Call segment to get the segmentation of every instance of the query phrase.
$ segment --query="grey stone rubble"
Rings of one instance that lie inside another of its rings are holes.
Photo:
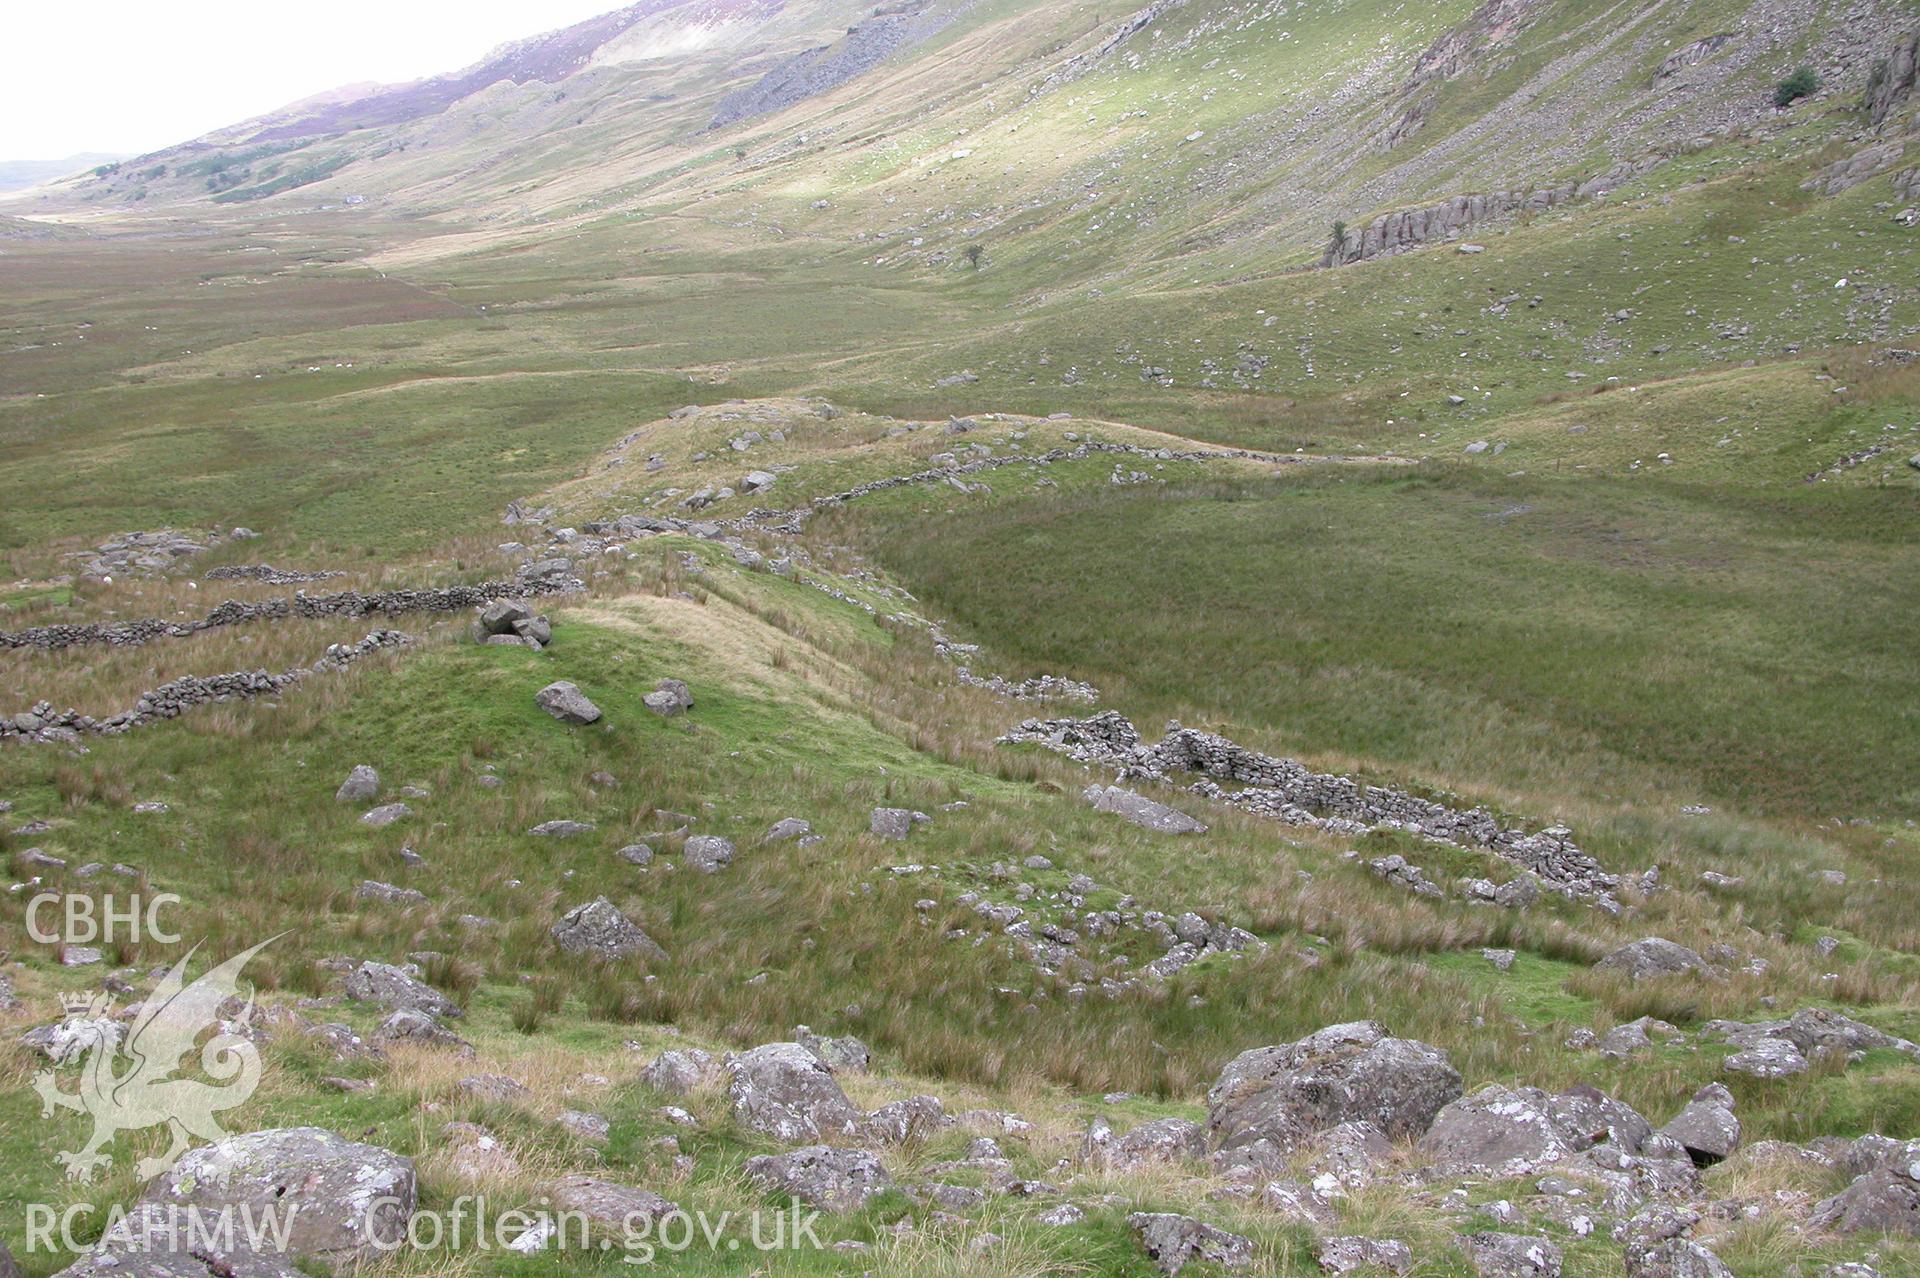
[[[131,709],[100,719],[71,709],[57,710],[42,700],[29,710],[10,719],[0,715],[0,741],[14,740],[37,743],[75,743],[81,734],[114,735],[161,720],[174,718],[188,708],[210,702],[245,699],[277,694],[300,682],[311,673],[342,671],[368,654],[410,643],[410,637],[398,630],[375,630],[355,644],[334,644],[312,667],[298,668],[275,674],[264,670],[232,672],[208,676],[184,676],[143,693]]]
[[[16,632],[0,632],[0,648],[33,648],[52,650],[84,645],[138,646],[162,637],[184,637],[206,630],[261,620],[362,617],[377,614],[392,616],[412,612],[451,612],[479,608],[502,596],[560,593],[585,589],[580,579],[559,574],[524,578],[513,582],[490,582],[433,589],[382,591],[368,594],[353,590],[312,597],[301,591],[292,596],[260,601],[231,600],[218,605],[198,621],[177,622],[151,618],[123,622],[50,625]]]
[[[1065,701],[1091,705],[1099,700],[1098,690],[1091,684],[1052,675],[1041,675],[1014,684],[997,675],[980,677],[965,665],[955,669],[955,680],[964,686],[977,687],[1007,699],[1026,701]]]
[[[1145,745],[1130,720],[1111,710],[1087,719],[1028,719],[1000,739],[1001,744],[1037,743],[1083,763],[1114,769],[1122,780],[1138,778],[1166,782],[1173,773],[1198,772],[1207,777],[1190,787],[1193,793],[1283,821],[1358,834],[1375,829],[1406,830],[1443,843],[1485,849],[1535,876],[1545,889],[1613,911],[1620,907],[1612,894],[1621,881],[1575,844],[1568,829],[1556,826],[1531,834],[1501,825],[1493,814],[1482,808],[1460,809],[1384,787],[1364,785],[1348,777],[1314,772],[1301,763],[1248,750],[1223,737],[1171,724],[1159,744]],[[1229,793],[1213,782],[1213,776],[1236,781],[1250,788]]]
[[[81,576],[102,579],[117,576],[141,576],[162,573],[229,540],[246,540],[258,535],[245,528],[236,528],[226,535],[215,530],[202,534],[187,534],[172,530],[132,532],[118,535],[91,550],[70,553],[66,558],[77,561]]]
[[[268,565],[230,565],[213,568],[202,575],[202,580],[247,581],[275,585],[297,585],[346,576],[345,572],[338,570],[318,570],[310,571],[281,569]]]

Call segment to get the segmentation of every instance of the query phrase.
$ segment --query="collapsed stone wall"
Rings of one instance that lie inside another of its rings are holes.
[[[370,653],[411,642],[409,635],[393,629],[375,630],[356,643],[331,645],[322,658],[310,667],[298,667],[278,674],[263,670],[230,672],[208,676],[183,676],[142,693],[132,708],[102,719],[70,709],[58,710],[43,700],[24,713],[10,718],[0,717],[0,740],[42,743],[73,743],[83,734],[119,734],[156,721],[174,718],[190,707],[215,701],[245,699],[278,693],[313,673],[343,670]]]
[[[1131,721],[1111,710],[1085,719],[1027,720],[1000,740],[1041,744],[1077,760],[1114,769],[1122,779],[1143,778],[1166,782],[1170,773],[1200,773],[1206,778],[1189,788],[1205,797],[1290,823],[1360,833],[1375,829],[1402,829],[1446,843],[1485,849],[1537,876],[1546,889],[1607,908],[1614,905],[1612,893],[1620,881],[1576,845],[1568,829],[1555,826],[1533,833],[1505,826],[1485,808],[1461,809],[1392,789],[1362,784],[1344,776],[1316,772],[1298,762],[1249,750],[1221,736],[1170,724],[1166,736],[1155,745],[1145,745]],[[1248,788],[1228,793],[1215,778],[1238,782]]]
[[[48,651],[95,644],[124,647],[141,645],[162,637],[185,637],[202,631],[260,620],[355,618],[379,614],[392,616],[412,612],[449,612],[478,608],[499,597],[556,593],[581,588],[581,582],[558,572],[540,576],[524,576],[515,582],[491,582],[434,589],[385,591],[370,593],[351,590],[313,597],[300,592],[293,596],[259,601],[228,600],[200,619],[180,622],[151,618],[120,622],[49,625],[16,632],[0,632],[0,648],[34,648]]]

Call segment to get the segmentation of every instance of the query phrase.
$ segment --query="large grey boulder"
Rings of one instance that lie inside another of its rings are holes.
[[[239,1223],[249,1211],[257,1221],[273,1209],[285,1227],[285,1257],[318,1262],[334,1272],[376,1263],[389,1253],[381,1248],[400,1243],[416,1207],[417,1187],[412,1160],[380,1147],[352,1142],[318,1127],[257,1131],[193,1149],[146,1187],[141,1200],[168,1208],[198,1209],[204,1220],[226,1211]]]
[[[291,1257],[209,1245],[205,1230],[195,1231],[190,1211],[150,1202],[137,1202],[125,1216],[106,1230],[99,1243],[74,1263],[59,1272],[56,1278],[305,1278]],[[19,1267],[0,1262],[0,1278],[21,1278]]]
[[[1734,1099],[1727,1087],[1714,1083],[1702,1087],[1676,1117],[1658,1132],[1683,1146],[1696,1166],[1709,1166],[1730,1157],[1740,1146],[1741,1125],[1734,1113]]]
[[[569,909],[549,932],[558,947],[565,952],[609,960],[618,960],[637,956],[650,960],[665,960],[666,952],[604,896]]]
[[[656,1193],[583,1175],[570,1175],[551,1182],[546,1193],[558,1211],[577,1214],[599,1228],[610,1232],[617,1237],[663,1219],[682,1210],[676,1204]]]
[[[1431,1160],[1434,1170],[1445,1176],[1474,1175],[1508,1177],[1532,1175],[1571,1156],[1576,1150],[1564,1137],[1552,1111],[1552,1098],[1536,1088],[1512,1089],[1496,1084],[1444,1107],[1418,1142],[1418,1153]]]
[[[531,620],[534,614],[529,606],[522,601],[510,599],[497,599],[485,605],[480,614],[480,625],[487,635],[507,635],[516,633],[516,624]]]
[[[732,863],[736,852],[734,844],[729,840],[720,836],[700,835],[688,838],[683,846],[682,858],[687,868],[707,874],[713,874]]]
[[[1323,1239],[1319,1246],[1317,1257],[1323,1273],[1343,1275],[1360,1271],[1382,1271],[1403,1274],[1413,1267],[1412,1250],[1402,1241],[1359,1236],[1340,1236]]]
[[[1374,1021],[1331,1026],[1296,1042],[1247,1051],[1228,1064],[1208,1094],[1210,1138],[1223,1163],[1275,1167],[1315,1134],[1349,1121],[1370,1121],[1392,1139],[1408,1139],[1424,1133],[1441,1110],[1462,1095],[1462,1079],[1442,1051],[1425,1043],[1391,1037]]]
[[[1693,1210],[1657,1204],[1641,1212],[1626,1223],[1624,1230],[1624,1259],[1627,1278],[1735,1278],[1734,1273],[1709,1249],[1691,1239],[1691,1232],[1701,1217]]]
[[[812,1052],[836,1074],[864,1074],[868,1072],[871,1059],[871,1051],[863,1041],[854,1036],[825,1036],[817,1034],[808,1025],[799,1025],[794,1029],[794,1040]]]
[[[1128,1225],[1140,1239],[1145,1252],[1163,1274],[1176,1275],[1191,1261],[1198,1259],[1230,1270],[1250,1267],[1254,1259],[1253,1246],[1249,1239],[1186,1216],[1168,1213],[1134,1213],[1128,1216]]]
[[[880,838],[894,840],[904,840],[908,838],[915,824],[930,820],[925,814],[902,808],[874,808],[871,813],[870,826],[871,833]]]
[[[557,720],[571,725],[582,726],[598,721],[602,716],[601,710],[570,681],[556,681],[535,694],[536,704]]]
[[[1630,1106],[1587,1084],[1577,1084],[1566,1091],[1550,1097],[1547,1104],[1560,1128],[1562,1136],[1576,1151],[1604,1145],[1636,1155],[1653,1135],[1652,1124]]]
[[[784,1192],[806,1203],[836,1213],[854,1211],[895,1188],[895,1183],[876,1155],[864,1150],[814,1145],[777,1155],[751,1157],[744,1166],[748,1176],[767,1188]]]
[[[346,971],[342,979],[347,998],[391,1008],[403,1008],[436,1017],[459,1017],[463,1012],[450,997],[418,979],[404,968],[375,961],[365,961]]]
[[[1122,1137],[1106,1119],[1094,1119],[1081,1143],[1081,1162],[1108,1171],[1134,1171],[1156,1165],[1178,1165],[1185,1160],[1206,1158],[1206,1127],[1181,1119],[1155,1119],[1150,1123],[1141,1123]]]
[[[1180,835],[1205,833],[1209,827],[1193,817],[1149,798],[1116,786],[1096,785],[1087,788],[1083,795],[1096,810],[1115,814],[1134,824],[1159,833]]]
[[[1614,950],[1594,965],[1597,970],[1622,972],[1635,981],[1702,970],[1708,965],[1700,955],[1689,948],[1663,938],[1651,937],[1639,940]]]
[[[871,1138],[891,1144],[900,1145],[954,1125],[955,1119],[946,1113],[938,1097],[922,1094],[887,1103],[868,1115],[866,1129]]]
[[[1204,1158],[1207,1152],[1206,1130],[1198,1124],[1181,1118],[1165,1118],[1140,1124],[1123,1134],[1116,1134],[1105,1119],[1095,1118],[1081,1146],[1081,1159],[1090,1166],[1113,1171],[1132,1171],[1154,1165],[1176,1165],[1184,1161]]]
[[[371,800],[379,794],[380,780],[378,772],[370,766],[364,764],[353,767],[348,775],[336,792],[336,801],[344,803],[357,803]]]
[[[1815,1228],[1839,1233],[1878,1233],[1920,1235],[1920,1141],[1915,1141],[1884,1158],[1877,1166],[1854,1179],[1845,1189],[1815,1206],[1811,1222]]]
[[[679,1096],[688,1094],[718,1077],[720,1065],[710,1053],[697,1048],[665,1050],[641,1071],[638,1081],[662,1093]]]
[[[1563,1254],[1560,1248],[1545,1237],[1495,1232],[1473,1234],[1466,1239],[1468,1256],[1479,1278],[1560,1278],[1563,1265]]]
[[[768,1043],[726,1060],[729,1096],[736,1119],[746,1126],[790,1145],[817,1143],[829,1137],[851,1135],[859,1131],[864,1115],[849,1101],[825,1063],[800,1043]]]
[[[382,828],[412,815],[411,807],[403,802],[397,802],[372,808],[361,816],[362,823],[375,828]]]

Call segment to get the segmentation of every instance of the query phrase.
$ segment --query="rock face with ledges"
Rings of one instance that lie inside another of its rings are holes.
[[[864,1115],[852,1105],[824,1062],[800,1043],[769,1043],[728,1059],[725,1068],[728,1078],[728,1092],[735,1116],[742,1124],[788,1144],[806,1144],[857,1133]]]
[[[553,926],[550,933],[557,946],[565,952],[612,960],[639,957],[651,960],[664,960],[667,953],[604,896],[594,900],[572,908]]]
[[[1293,1043],[1251,1050],[1230,1061],[1208,1094],[1210,1139],[1222,1162],[1275,1167],[1313,1135],[1348,1121],[1372,1122],[1391,1138],[1406,1139],[1424,1134],[1438,1113],[1462,1094],[1462,1079],[1442,1051],[1424,1043],[1390,1037],[1378,1023],[1367,1021],[1333,1026]]]

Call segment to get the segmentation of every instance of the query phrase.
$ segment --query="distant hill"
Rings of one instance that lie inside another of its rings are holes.
[[[53,160],[0,160],[0,192],[22,190],[49,180],[67,176],[105,164],[117,162],[127,157],[119,154],[85,152]]]

